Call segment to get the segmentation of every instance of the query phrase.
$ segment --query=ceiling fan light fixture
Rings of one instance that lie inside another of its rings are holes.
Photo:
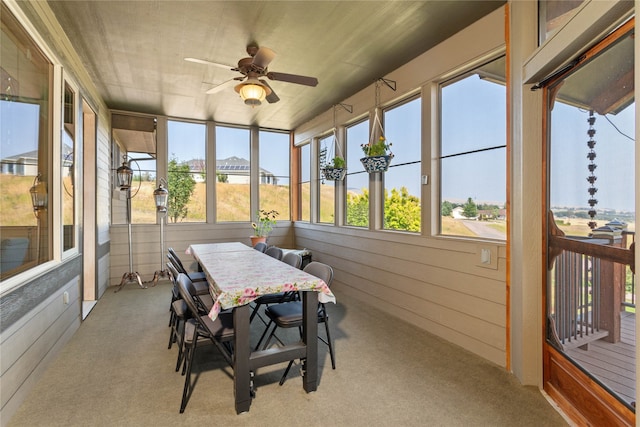
[[[252,106],[252,107],[261,105],[262,101],[272,92],[270,88],[265,85],[255,78],[248,78],[246,81],[235,86],[235,91],[239,93],[245,104]]]

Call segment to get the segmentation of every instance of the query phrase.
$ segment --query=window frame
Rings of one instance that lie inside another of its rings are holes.
[[[423,176],[423,156],[424,146],[422,138],[424,124],[422,119],[422,115],[424,99],[420,93],[410,93],[397,101],[382,108],[381,113],[381,121],[384,127],[385,137],[387,134],[387,124],[385,121],[386,113],[415,101],[420,102],[420,129],[418,133],[419,144],[418,145],[420,151],[416,160],[395,165],[393,160],[389,166],[389,169],[412,164],[419,164],[420,176]],[[394,232],[407,233],[422,234],[423,227],[424,209],[422,206],[423,200],[421,188],[423,184],[419,183],[418,193],[420,208],[420,212],[419,216],[421,225],[420,230],[414,231],[399,229],[385,228],[385,194],[387,182],[385,172],[381,188],[382,193],[380,196],[382,209],[379,230],[387,232]],[[387,140],[393,144],[394,140]],[[390,150],[393,152],[393,145]]]
[[[37,51],[48,62],[48,98],[45,104],[47,108],[47,121],[39,134],[38,146],[46,145],[46,159],[43,160],[47,167],[46,175],[48,200],[48,204],[46,216],[50,225],[47,234],[47,244],[49,253],[47,260],[35,265],[4,279],[0,279],[0,293],[5,294],[26,284],[32,279],[42,274],[61,262],[62,258],[62,237],[61,228],[55,225],[61,223],[61,204],[58,183],[60,179],[60,155],[63,91],[63,70],[60,61],[44,39],[34,27],[24,13],[16,4],[9,2],[2,2],[1,8],[8,12],[1,15],[12,18]],[[65,258],[76,253],[68,251]]]
[[[471,150],[467,152],[453,153],[443,155],[442,145],[443,141],[442,126],[442,88],[456,83],[476,74],[476,70],[501,58],[506,58],[506,53],[504,49],[500,49],[499,51],[486,55],[451,72],[434,80],[430,88],[432,99],[431,105],[434,110],[431,124],[437,136],[432,140],[431,167],[432,185],[438,187],[433,191],[431,199],[433,204],[430,210],[431,218],[432,235],[439,238],[463,240],[506,242],[508,235],[501,239],[492,238],[485,236],[467,236],[452,234],[444,234],[442,230],[442,217],[441,212],[443,200],[442,191],[442,175],[443,171],[442,160],[450,157],[471,154],[475,151],[487,151],[497,149],[505,149],[504,163],[506,166],[508,142],[506,115],[504,132],[505,138],[505,144],[499,145],[493,145],[480,150]],[[506,210],[508,194],[506,169],[504,178],[505,186],[504,202]],[[506,110],[508,93],[505,93],[504,103]]]

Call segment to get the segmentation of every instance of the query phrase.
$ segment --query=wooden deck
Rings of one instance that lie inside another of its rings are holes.
[[[635,336],[635,313],[623,312],[621,320],[621,341],[617,343],[610,343],[600,340],[590,343],[587,350],[575,349],[567,350],[566,353],[621,399],[635,407],[635,391],[636,387],[635,376],[636,369],[635,356],[636,341]]]

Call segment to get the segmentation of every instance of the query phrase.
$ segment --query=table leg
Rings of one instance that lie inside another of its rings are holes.
[[[318,293],[311,291],[303,292],[303,341],[306,345],[306,359],[303,371],[303,388],[308,393],[317,390],[318,372],[318,345],[317,332],[318,326],[317,319]]]
[[[252,401],[251,394],[251,377],[249,365],[250,349],[249,304],[237,307],[233,309],[235,334],[234,339],[234,354],[233,358],[234,364],[234,384],[235,406],[237,413],[248,412]]]

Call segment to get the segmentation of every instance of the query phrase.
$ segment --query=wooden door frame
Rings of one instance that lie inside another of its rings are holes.
[[[582,425],[635,425],[636,414],[588,375],[585,370],[572,361],[565,355],[547,342],[547,288],[549,284],[548,264],[549,250],[549,223],[547,214],[550,210],[549,201],[549,118],[548,114],[550,98],[555,93],[550,93],[549,87],[559,80],[564,78],[584,63],[594,58],[598,53],[623,37],[635,28],[635,19],[632,18],[591,48],[577,60],[573,66],[544,83],[542,125],[543,130],[542,187],[543,202],[542,206],[543,254],[542,276],[543,280],[542,293],[542,303],[543,377],[543,388],[558,405],[562,411],[574,421]]]

